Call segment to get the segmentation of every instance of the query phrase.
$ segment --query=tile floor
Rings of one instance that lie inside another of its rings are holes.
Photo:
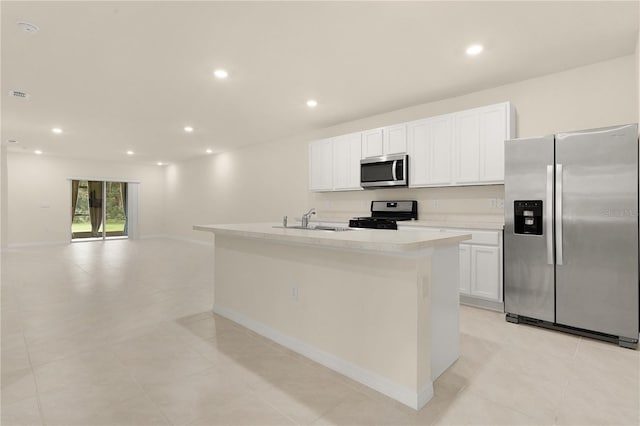
[[[211,247],[170,240],[155,239],[138,241],[113,241],[8,250],[2,254],[2,328],[1,425],[337,425],[606,425],[640,425],[640,352],[577,337],[505,322],[502,314],[468,307],[461,308],[461,357],[435,384],[435,397],[418,413],[209,312],[213,302]]]

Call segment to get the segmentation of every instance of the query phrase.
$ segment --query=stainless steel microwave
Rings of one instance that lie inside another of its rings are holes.
[[[408,186],[408,154],[393,154],[384,156],[365,158],[360,161],[360,179],[362,188],[384,188],[397,186],[404,187]]]

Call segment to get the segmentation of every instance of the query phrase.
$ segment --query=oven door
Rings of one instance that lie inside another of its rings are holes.
[[[361,160],[361,186],[364,188],[386,187],[393,186],[407,186],[408,182],[407,175],[408,156],[404,154],[396,154],[392,155],[368,158]]]

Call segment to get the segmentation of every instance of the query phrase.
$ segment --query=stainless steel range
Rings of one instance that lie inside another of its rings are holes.
[[[371,201],[371,217],[358,217],[354,218],[349,221],[349,227],[356,228],[388,229],[393,230],[397,230],[397,225],[396,221],[411,220],[416,220],[418,216],[417,209],[417,200],[406,200],[402,201]]]

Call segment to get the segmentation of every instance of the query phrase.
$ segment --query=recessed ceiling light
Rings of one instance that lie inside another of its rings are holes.
[[[52,128],[51,131],[56,134],[60,134],[64,131],[60,128]]]
[[[39,31],[39,27],[34,24],[25,21],[21,21],[16,23],[19,28],[28,33],[35,33]]]
[[[315,108],[318,104],[318,102],[317,101],[313,99],[309,99],[306,103],[306,105],[310,108]]]
[[[468,47],[466,50],[467,55],[474,56],[482,52],[483,50],[483,46],[478,44],[476,44]]]
[[[163,166],[165,164],[162,162],[157,162],[158,167],[159,166]]]
[[[35,150],[34,153],[38,155],[40,155],[44,152],[40,150],[39,150]]]
[[[220,79],[224,79],[228,77],[228,73],[226,70],[222,69],[218,69],[214,71],[215,78],[216,77]]]
[[[128,156],[129,155],[134,155],[134,152],[130,150],[126,152]]]
[[[212,149],[208,149],[207,148],[206,153],[209,154],[213,153],[213,150]]]
[[[184,129],[184,131],[189,133],[192,132],[193,132],[194,128],[190,126],[185,126]]]

